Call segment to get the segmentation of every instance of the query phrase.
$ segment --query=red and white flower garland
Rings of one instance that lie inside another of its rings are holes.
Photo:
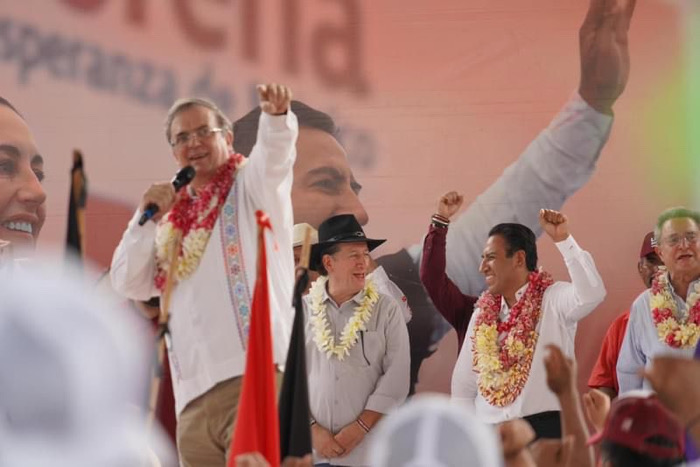
[[[551,275],[539,270],[529,273],[527,288],[523,295],[511,309],[507,321],[500,321],[500,315],[502,296],[493,295],[487,291],[482,294],[476,304],[480,314],[476,317],[475,332],[473,338],[473,366],[478,375],[478,384],[480,393],[485,400],[493,406],[502,407],[510,404],[518,397],[527,381],[538,337],[536,329],[541,315],[541,309],[544,292],[553,282]]]
[[[659,340],[674,348],[681,348],[686,349],[695,347],[700,337],[700,285],[696,283],[688,295],[686,302],[688,313],[684,320],[679,320],[679,312],[671,290],[668,273],[665,268],[660,268],[653,279],[651,289],[650,306],[653,320],[658,334]]]
[[[175,246],[176,235],[177,231],[181,232],[183,240],[174,279],[176,283],[191,276],[197,268],[199,264],[222,206],[225,202],[233,183],[236,171],[246,163],[247,159],[242,154],[232,154],[226,163],[219,168],[210,182],[198,192],[198,196],[194,199],[187,191],[183,191],[173,207],[163,218],[158,225],[156,235],[156,261],[157,269],[154,281],[155,286],[160,290],[164,289],[167,275],[170,268],[170,259],[172,250]]]

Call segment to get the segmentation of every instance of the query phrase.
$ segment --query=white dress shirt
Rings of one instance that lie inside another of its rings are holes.
[[[606,293],[604,285],[590,254],[580,248],[571,235],[565,240],[555,244],[563,256],[572,282],[556,282],[547,288],[543,296],[541,313],[537,328],[539,334],[528,379],[520,394],[512,404],[501,408],[489,404],[479,393],[477,381],[478,375],[473,369],[473,347],[474,325],[480,312],[477,308],[470,322],[466,339],[453,372],[452,383],[452,398],[466,404],[482,422],[494,424],[509,420],[547,411],[560,410],[557,398],[547,387],[544,360],[547,344],[553,344],[559,346],[567,357],[574,358],[574,339],[578,321],[588,315],[604,298]],[[501,319],[506,319],[510,311],[505,300],[501,302]],[[527,288],[527,283],[516,292],[516,299],[520,299]]]
[[[290,110],[285,116],[271,116],[265,112],[261,114],[257,140],[247,164],[237,171],[234,185],[242,266],[251,300],[257,271],[257,226],[255,212],[260,208],[269,214],[276,243],[275,248],[268,248],[268,278],[270,285],[270,304],[275,363],[284,364],[290,335],[293,316],[290,306],[294,281],[294,270],[292,244],[293,214],[290,196],[298,125],[296,117]],[[172,348],[169,352],[177,415],[192,400],[206,392],[218,383],[243,374],[246,360],[245,343],[247,336],[241,336],[228,280],[220,213],[196,272],[175,286],[171,297],[170,324]],[[140,227],[137,222],[141,213],[137,212],[130,222],[112,260],[111,277],[114,290],[133,300],[146,300],[161,293],[154,285],[156,224],[150,222]]]

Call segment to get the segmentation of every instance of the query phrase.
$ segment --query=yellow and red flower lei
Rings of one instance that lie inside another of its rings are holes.
[[[665,343],[671,347],[687,349],[695,347],[700,337],[700,285],[696,283],[687,298],[686,303],[688,314],[683,323],[678,320],[679,312],[671,291],[668,274],[665,268],[660,268],[654,277],[651,288],[650,306],[653,320],[660,341]]]
[[[231,189],[237,170],[244,165],[247,160],[243,155],[235,153],[229,156],[228,161],[218,169],[211,181],[198,192],[198,197],[193,197],[186,189],[179,193],[178,199],[172,208],[159,222],[156,233],[156,265],[157,269],[154,281],[155,286],[160,290],[164,290],[167,275],[170,268],[170,259],[172,250],[175,246],[177,230],[182,233],[182,244],[179,254],[179,258],[174,278],[175,283],[191,276],[198,267],[215,223]]]
[[[511,404],[520,394],[528,378],[538,336],[536,329],[540,318],[543,295],[545,291],[553,282],[551,275],[538,269],[529,274],[527,288],[523,295],[511,309],[507,321],[500,321],[500,315],[502,297],[485,291],[478,299],[476,306],[479,310],[475,325],[475,332],[472,338],[473,346],[473,368],[478,374],[478,385],[481,396],[491,405],[501,407]]]

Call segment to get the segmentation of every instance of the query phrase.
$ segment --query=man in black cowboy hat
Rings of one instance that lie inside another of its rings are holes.
[[[315,463],[323,465],[368,465],[367,452],[373,427],[382,416],[403,402],[408,394],[410,371],[409,343],[406,325],[400,307],[394,299],[379,292],[372,278],[367,278],[370,252],[385,241],[367,238],[356,218],[350,213],[329,218],[319,226],[319,241],[311,250],[310,266],[321,274],[304,300],[307,319],[306,342],[312,422],[312,433]]]

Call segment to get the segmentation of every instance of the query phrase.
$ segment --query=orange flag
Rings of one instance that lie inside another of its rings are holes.
[[[258,227],[258,263],[256,283],[251,308],[251,318],[247,351],[246,370],[244,375],[241,395],[239,400],[237,418],[232,437],[228,467],[235,467],[235,457],[243,453],[260,452],[271,466],[280,466],[279,424],[276,400],[275,375],[270,319],[265,240],[265,229],[271,229],[270,218],[261,211],[256,211]]]

